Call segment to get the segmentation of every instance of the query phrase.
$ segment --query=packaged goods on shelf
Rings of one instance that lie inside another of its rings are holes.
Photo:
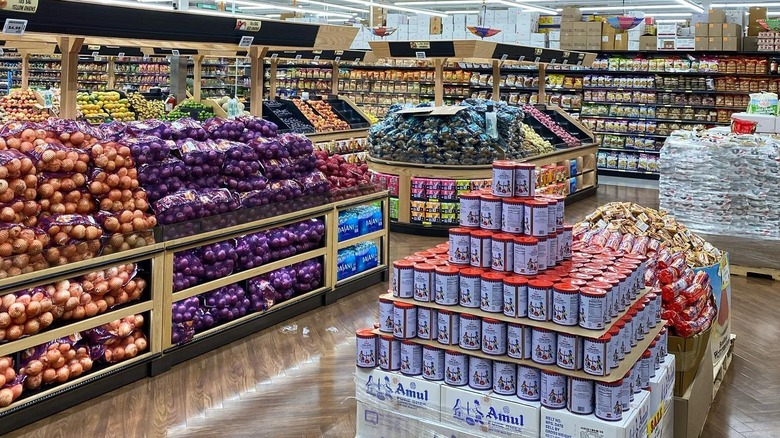
[[[727,235],[745,237],[752,236],[763,239],[780,239],[780,196],[769,187],[776,187],[780,181],[780,166],[777,159],[780,155],[780,142],[768,135],[744,135],[676,132],[666,143],[661,155],[662,178],[660,188],[660,205],[677,219],[697,231],[717,235]]]

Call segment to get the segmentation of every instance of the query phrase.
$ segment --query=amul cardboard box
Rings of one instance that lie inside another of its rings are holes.
[[[731,336],[731,322],[732,304],[729,263],[730,255],[726,252],[719,263],[707,267],[694,269],[694,271],[704,270],[708,275],[718,311],[716,318],[713,322],[710,337],[710,341],[712,352],[712,362],[717,365],[724,359],[727,353]],[[779,120],[770,116],[759,123],[757,132],[777,132],[777,126],[771,126],[771,119]],[[740,117],[745,117],[749,120],[759,121],[760,117],[739,113]]]
[[[674,406],[673,395],[674,383],[675,359],[673,355],[667,355],[659,370],[656,370],[656,375],[650,379],[650,400],[649,405],[650,413],[650,417],[648,421],[647,432],[649,438],[669,438],[673,437],[673,430]]]
[[[491,391],[479,391],[468,389],[464,389],[442,385],[441,390],[441,424],[452,424],[458,429],[472,430],[475,435],[484,436],[503,436],[536,438],[540,436],[540,411],[541,405],[537,402],[527,402],[514,397],[504,396],[496,394]]]
[[[674,396],[674,438],[698,438],[704,426],[713,396],[713,369],[712,356],[708,343],[707,348],[695,379],[682,397]]]
[[[601,420],[594,415],[580,415],[569,412],[565,409],[555,410],[542,407],[541,420],[543,426],[541,438],[579,438],[583,437],[614,438],[645,438],[647,434],[647,427],[649,416],[649,393],[641,390],[635,397],[628,412],[623,412],[623,420],[613,422]]]
[[[356,438],[390,438],[404,436],[419,436],[418,433],[421,429],[420,422],[414,418],[406,415],[402,415],[391,409],[380,409],[378,406],[358,401],[357,405],[356,434]]]
[[[675,355],[675,385],[674,394],[679,397],[683,396],[693,382],[697,375],[699,370],[706,361],[712,369],[712,356],[705,361],[705,354],[709,352],[710,343],[711,327],[707,330],[689,338],[684,338],[670,335],[668,339],[668,353]]]
[[[356,368],[356,397],[358,401],[377,410],[382,409],[408,415],[415,418],[428,419],[435,421],[440,421],[441,397],[441,383],[431,382],[419,377],[411,377],[396,373],[386,372],[376,368],[372,369]]]

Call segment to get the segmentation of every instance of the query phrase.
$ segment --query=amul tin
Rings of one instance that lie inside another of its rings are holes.
[[[463,386],[467,384],[469,379],[468,357],[464,354],[459,352],[447,350],[445,353],[445,384],[453,386]]]
[[[386,333],[393,333],[394,320],[393,318],[394,308],[393,301],[387,299],[379,298],[379,330]]]
[[[558,195],[547,195],[546,198],[549,199],[554,199],[556,202],[556,223],[555,223],[557,231],[563,231],[565,223],[564,224],[565,214],[565,197]]]
[[[527,285],[528,281],[525,277],[514,275],[503,278],[503,314],[512,317],[527,317],[528,303],[527,305],[528,296]]]
[[[609,329],[608,333],[611,337],[608,343],[608,348],[607,363],[610,369],[617,368],[619,365],[620,358],[620,354],[618,350],[622,348],[621,341],[622,338],[619,327],[614,326]]]
[[[617,421],[621,420],[623,411],[620,398],[620,394],[623,383],[622,379],[615,382],[596,382],[595,387],[596,396],[595,397],[595,414],[597,418],[607,421]]]
[[[654,373],[654,364],[653,366],[654,359],[650,350],[645,350],[645,352],[643,353],[639,363],[639,380],[641,389],[647,389],[649,386],[649,381],[652,377]]]
[[[356,337],[357,346],[356,353],[356,366],[364,368],[372,368],[376,367],[377,351],[377,335],[373,333],[370,328],[356,330]]]
[[[491,230],[496,231],[501,229],[501,212],[502,214],[501,198],[491,195],[486,195],[482,194],[480,201],[480,228],[487,230]]]
[[[599,338],[584,338],[584,371],[589,374],[599,376],[605,376],[609,374],[609,368],[607,364],[608,347],[611,337],[608,333]]]
[[[460,195],[460,227],[477,228],[480,226],[480,214],[481,194],[477,192],[468,192]]]
[[[491,355],[503,355],[507,353],[507,348],[506,344],[507,340],[507,323],[489,318],[483,318],[481,326],[482,334],[482,352]]]
[[[558,283],[553,286],[553,306],[552,321],[558,324],[568,326],[574,326],[578,324],[579,298],[579,288],[569,283]]]
[[[396,371],[400,369],[400,351],[401,341],[389,335],[381,335],[379,338],[379,347],[378,360],[380,369],[387,371]]]
[[[619,287],[620,281],[613,277],[598,276],[594,278],[595,282],[608,284],[612,287],[608,289],[601,284],[591,283],[591,286],[603,288],[603,289],[607,290],[607,294],[609,301],[610,318],[615,318],[621,313],[620,306],[622,305],[621,292]]]
[[[485,312],[498,313],[502,312],[503,306],[503,279],[505,275],[499,272],[485,272],[481,274],[480,285],[481,286],[480,309]]]
[[[595,400],[594,391],[594,381],[578,377],[568,377],[567,406],[568,411],[576,414],[587,415],[593,413]]]
[[[400,260],[393,262],[393,271],[392,292],[393,296],[404,298],[412,298],[414,293],[414,262],[406,260]]]
[[[625,390],[628,394],[629,400],[629,404],[634,401],[634,394],[635,394],[633,389],[634,385],[634,380],[632,377],[632,370],[630,369],[626,374],[623,379],[623,386],[620,390]],[[623,404],[622,402],[621,400],[621,404]]]
[[[428,260],[427,259],[423,257],[414,255],[412,255],[404,257],[404,260],[406,260],[416,264],[417,263],[424,263]]]
[[[471,230],[467,228],[453,228],[449,230],[449,259],[450,263],[462,265],[466,265],[470,264],[470,257],[471,253],[470,248],[471,234]]]
[[[481,319],[477,316],[466,314],[460,314],[460,331],[459,344],[461,348],[471,350],[480,350],[481,346]]]
[[[504,233],[519,234],[523,233],[524,208],[525,200],[521,198],[507,198],[502,200],[502,225],[501,229]]]
[[[634,315],[636,337],[638,341],[644,339],[645,335],[649,331],[647,328],[647,318],[646,306],[641,303],[637,303],[631,311],[631,312],[636,311],[636,315]]]
[[[653,292],[648,292],[645,296],[648,300],[649,305],[648,328],[655,328],[661,320],[661,300],[659,299],[657,294]]]
[[[548,235],[547,240],[548,247],[547,254],[547,267],[551,269],[555,267],[557,262],[558,247],[557,240],[557,233],[552,233]]]
[[[538,274],[538,259],[539,255],[538,248],[538,239],[531,237],[516,237],[513,244],[514,254],[513,260],[514,264],[514,273],[522,275],[532,276]]]
[[[567,403],[566,399],[567,385],[567,380],[566,376],[556,373],[552,371],[542,370],[541,375],[541,404],[545,407],[552,409],[561,409],[566,407]]]
[[[648,348],[651,352],[653,360],[653,369],[651,373],[651,378],[655,377],[656,371],[660,369],[660,354],[656,340],[652,340]]]
[[[453,306],[458,304],[459,300],[459,285],[460,281],[458,268],[451,266],[440,266],[435,269],[435,275],[434,286],[435,290],[434,299],[437,304],[448,306]]]
[[[429,308],[419,307],[417,309],[417,337],[422,339],[431,340],[437,339],[438,331],[438,323],[437,310]]]
[[[496,234],[492,236],[491,267],[494,271],[505,272],[512,272],[514,265],[513,259],[514,257],[514,252],[513,243],[515,236],[504,233],[502,234]]]
[[[471,253],[469,262],[472,267],[483,268],[490,268],[492,259],[492,232],[485,230],[473,230],[470,239],[470,249]]]
[[[459,290],[460,296],[460,305],[464,307],[473,308],[479,308],[481,295],[481,276],[484,271],[482,269],[472,268],[467,268],[460,271],[459,276],[460,286]]]
[[[639,317],[639,313],[637,308],[632,308],[628,310],[627,315],[629,315],[632,322],[632,337],[633,343],[632,341],[632,346],[636,345],[637,341],[643,338],[643,334],[641,338],[640,338],[639,334],[644,332],[641,326],[641,320]]]
[[[540,321],[548,321],[552,319],[552,313],[553,283],[545,280],[530,280],[528,283],[528,317],[533,320]]]
[[[572,258],[572,246],[573,242],[572,238],[573,226],[568,224],[564,225],[562,237],[561,235],[560,239],[559,244],[562,248],[563,256],[564,260],[568,260]]]
[[[548,257],[548,251],[549,247],[547,242],[547,238],[543,236],[537,237],[538,243],[537,248],[538,256],[537,260],[538,270],[540,272],[547,270],[549,258]]]
[[[512,197],[514,192],[515,163],[511,161],[499,160],[493,162],[492,169],[492,194],[498,197]]]
[[[458,314],[445,310],[439,310],[437,314],[438,327],[436,340],[440,343],[446,345],[458,345],[460,333],[460,318]]]
[[[557,335],[557,358],[556,362],[559,367],[570,370],[577,370],[582,369],[583,363],[583,339],[575,335],[559,332]]]
[[[592,287],[584,287],[579,290],[579,325],[584,328],[594,330],[600,330],[604,328],[606,319],[605,315],[607,294],[605,290]]]
[[[547,236],[549,234],[548,227],[548,202],[541,200],[536,199],[526,201],[524,211],[524,231],[526,235],[537,237]]]
[[[535,193],[536,181],[536,168],[534,164],[528,163],[517,163],[514,170],[515,174],[514,181],[515,184],[514,191],[515,196],[520,197],[533,197]]]
[[[563,231],[558,231],[555,233],[556,237],[556,264],[559,265],[563,262],[564,258],[563,249],[562,244],[563,246]]]
[[[413,338],[417,336],[417,309],[414,305],[405,303],[395,302],[394,305],[394,327],[393,334],[396,338],[407,339]]]
[[[617,312],[623,312],[626,307],[630,305],[634,297],[630,289],[628,276],[622,273],[614,272],[608,272],[604,274],[604,278],[613,279],[617,279],[619,282],[616,289],[617,291]],[[613,288],[615,287],[613,282]]]
[[[548,204],[547,212],[548,216],[547,223],[547,232],[548,234],[556,232],[557,228],[556,222],[557,218],[557,207],[558,201],[545,196],[542,200]]]
[[[416,343],[412,341],[405,340],[401,342],[401,360],[400,373],[407,375],[414,376],[422,374],[422,345]]]
[[[532,330],[532,360],[537,363],[544,364],[555,364],[557,360],[557,340],[556,333],[550,330],[534,327]]]
[[[517,359],[527,359],[531,358],[532,352],[532,331],[531,327],[525,326],[515,323],[507,323],[507,356]]]
[[[414,265],[414,300],[424,302],[429,302],[433,301],[434,296],[433,292],[435,267],[433,265],[426,263],[418,263]]]
[[[623,321],[625,321],[626,329],[628,335],[628,339],[631,349],[637,345],[637,340],[635,335],[635,331],[634,318],[632,314],[630,309],[623,317]]]
[[[540,399],[541,371],[537,368],[521,365],[517,365],[517,396],[521,399],[529,401],[539,401]]]
[[[618,328],[620,333],[618,341],[617,348],[618,356],[619,360],[623,360],[626,354],[630,353],[630,346],[629,337],[626,328],[626,321],[622,319],[615,322],[614,327]]]
[[[516,364],[494,360],[493,363],[493,391],[498,394],[503,395],[513,396],[517,394],[517,368]]]
[[[659,334],[660,338],[658,342],[661,360],[661,363],[664,363],[668,350],[668,330],[664,326]]]
[[[469,387],[478,390],[486,390],[492,388],[492,373],[493,369],[491,360],[469,355]]]
[[[444,350],[436,347],[426,345],[423,349],[422,364],[422,377],[427,380],[438,381],[444,380],[444,369],[445,355]]]
[[[622,383],[619,392],[619,398],[622,412],[626,412],[629,411],[631,407],[631,396],[630,379],[625,378],[621,380]]]

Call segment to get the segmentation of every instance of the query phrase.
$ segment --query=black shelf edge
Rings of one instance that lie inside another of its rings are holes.
[[[598,174],[604,176],[625,177],[629,177],[641,179],[654,180],[660,180],[660,173],[646,172],[635,171],[631,171],[616,169],[612,169],[598,168]]]
[[[600,150],[611,151],[622,152],[641,153],[660,154],[661,150],[645,150],[639,149],[617,148],[612,148],[599,146],[598,149]]]
[[[338,286],[332,291],[324,293],[324,305],[330,305],[343,298],[357,292],[376,284],[387,281],[389,274],[387,266],[368,275],[364,275],[354,279],[348,280],[344,283]]]

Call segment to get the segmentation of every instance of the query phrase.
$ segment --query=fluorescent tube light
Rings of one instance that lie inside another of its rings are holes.
[[[720,3],[710,4],[711,8],[729,8],[750,7],[769,7],[780,6],[780,3],[774,2],[776,3],[769,3],[766,2],[762,3]]]
[[[677,5],[628,5],[624,6],[616,6],[594,7],[586,7],[580,8],[582,12],[587,12],[591,11],[595,12],[610,11],[639,10],[643,10],[662,9],[687,9],[689,6]]]
[[[421,1],[407,1],[395,2],[394,5],[405,6],[443,6],[466,5],[482,5],[483,3],[481,0],[425,0]],[[509,6],[517,7],[519,3],[516,3],[504,0],[486,0],[484,3],[489,4],[501,4]],[[550,0],[525,0],[523,3],[546,2]],[[374,6],[384,7],[376,4]]]
[[[330,16],[335,17],[350,18],[354,15],[344,13],[315,10],[298,7],[292,7],[270,4],[251,2],[240,0],[229,0],[238,5],[246,5],[239,8],[241,10],[251,10],[264,9],[277,10],[290,11],[305,14],[310,14],[329,17]]]
[[[443,11],[444,13],[449,14],[478,14],[481,12],[478,10],[451,10],[449,11]]]
[[[373,3],[373,4],[368,1],[362,0],[342,0],[349,3],[358,4],[366,6],[372,6],[384,9],[391,10],[397,10],[407,12],[415,13],[425,15],[435,16],[444,18],[448,16],[443,13],[426,10],[402,7],[401,6],[385,4]]]
[[[559,15],[557,10],[539,6],[534,6],[517,3],[513,6],[519,7],[527,11],[539,12],[542,13],[552,15]]]
[[[314,0],[297,0],[298,3],[303,3],[321,6],[325,7],[339,9],[353,12],[366,13],[370,12],[366,9],[362,9],[349,6],[346,6],[328,3],[323,2]]]
[[[696,4],[689,0],[676,0],[677,3],[683,5],[687,6],[691,9],[699,13],[703,13],[704,12],[704,8],[697,4]]]
[[[682,13],[650,13],[646,14],[646,16],[655,17],[689,17],[693,15],[692,13],[684,13],[680,12]]]
[[[656,20],[656,23],[662,24],[667,23],[684,23],[688,21],[689,20],[681,19],[662,19],[660,20]]]

